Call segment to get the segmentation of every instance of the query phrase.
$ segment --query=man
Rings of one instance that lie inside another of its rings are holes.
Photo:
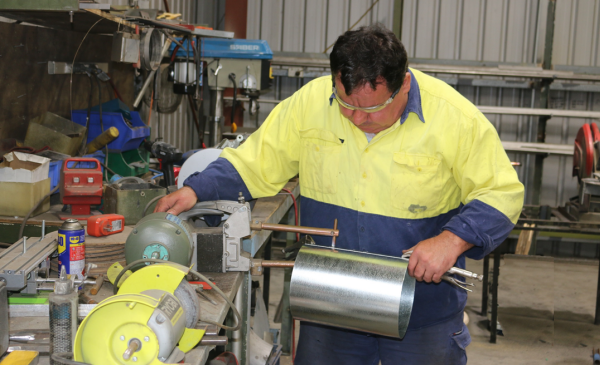
[[[240,190],[247,200],[276,194],[290,178],[299,173],[302,196],[302,224],[308,226],[331,227],[335,218],[339,219],[338,247],[398,257],[408,249],[414,250],[409,262],[409,274],[418,280],[410,323],[405,338],[401,340],[309,323],[301,324],[296,364],[449,364],[466,364],[465,347],[470,343],[470,336],[462,321],[467,296],[465,291],[440,280],[451,266],[465,267],[465,256],[479,260],[503,241],[514,226],[523,204],[523,187],[510,163],[494,128],[478,109],[447,84],[408,67],[406,51],[393,33],[378,25],[347,32],[338,38],[330,57],[332,77],[317,78],[277,106],[259,129],[237,150],[228,149],[202,173],[190,176],[180,190],[162,199],[155,211],[169,211],[175,214],[191,208],[197,200],[236,199]],[[329,245],[326,238],[314,237],[318,244]]]

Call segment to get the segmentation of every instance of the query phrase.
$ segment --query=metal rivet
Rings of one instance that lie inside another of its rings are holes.
[[[149,337],[147,335],[145,338],[144,336],[144,341],[147,342],[149,341]]]
[[[123,341],[125,340],[125,336],[121,335],[123,336],[120,336],[120,340]]]
[[[178,228],[175,233],[178,235],[182,234],[181,233],[181,232]]]
[[[225,223],[224,226],[225,228],[229,228],[229,224],[227,223]]]
[[[138,359],[137,358],[137,357],[134,356],[132,359],[135,363]]]

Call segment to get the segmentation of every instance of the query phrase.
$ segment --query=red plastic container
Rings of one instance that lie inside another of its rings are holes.
[[[87,231],[88,235],[98,237],[105,236],[122,232],[125,226],[124,219],[124,215],[112,214],[104,214],[102,215],[98,215],[90,216],[87,220]]]
[[[89,158],[77,157],[64,160],[61,178],[60,188],[62,203],[71,205],[71,215],[60,215],[60,219],[75,218],[86,218],[91,215],[91,205],[100,205],[102,198],[102,191],[103,177],[99,161],[93,158]],[[84,162],[87,167],[79,168],[77,162]]]

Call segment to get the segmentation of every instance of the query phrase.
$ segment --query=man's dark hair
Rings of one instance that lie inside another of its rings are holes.
[[[368,84],[374,89],[382,81],[377,79],[382,76],[385,80],[389,91],[394,92],[402,85],[407,68],[407,54],[403,45],[391,31],[380,25],[363,26],[357,30],[347,31],[337,39],[330,56],[330,64],[333,81],[339,73],[347,95],[351,95],[353,90]]]

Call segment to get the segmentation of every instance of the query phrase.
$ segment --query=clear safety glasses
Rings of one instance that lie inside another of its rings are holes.
[[[348,104],[341,99],[338,94],[334,83],[332,88],[335,98],[340,105],[345,108],[351,110],[358,110],[367,113],[374,113],[380,111],[393,101],[394,97],[399,93],[400,89],[399,87],[386,102],[379,105],[368,107],[361,107],[355,106]]]

